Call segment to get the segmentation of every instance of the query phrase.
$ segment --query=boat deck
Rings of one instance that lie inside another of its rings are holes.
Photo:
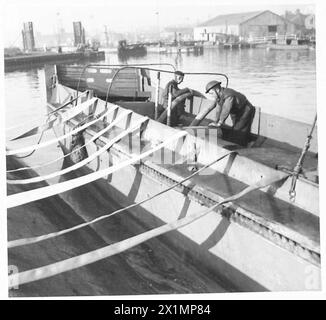
[[[273,168],[278,168],[282,171],[282,168],[288,169],[290,170],[294,168],[300,156],[300,152],[295,152],[288,150],[273,147],[269,148],[262,147],[244,148],[238,149],[239,156],[241,155],[270,167]],[[312,153],[308,153],[305,158],[303,167],[304,167],[302,176],[307,179],[314,182],[318,182],[318,158],[314,155]]]
[[[316,216],[306,211],[284,201],[276,198],[269,194],[260,190],[256,190],[251,192],[245,196],[236,201],[235,208],[238,206],[248,211],[261,218],[265,221],[285,227],[305,237],[315,243],[319,243],[319,218]],[[191,180],[192,184],[217,195],[226,198],[239,192],[248,186],[244,183],[224,174],[208,169],[201,174],[194,176]],[[184,178],[190,175],[186,165],[159,165],[166,169]]]
[[[298,148],[293,147],[289,148],[286,148],[281,145],[278,147],[267,140],[260,144],[254,141],[248,144],[248,147],[243,147],[233,142],[215,137],[216,144],[219,146],[229,150],[235,150],[239,155],[243,156],[272,168],[290,172],[296,165],[302,151]],[[317,154],[308,151],[304,159],[302,174],[299,175],[303,178],[315,183],[319,182],[318,162],[318,158]],[[203,130],[215,130],[208,127]],[[194,134],[194,130],[189,130],[189,133]]]
[[[315,248],[318,252],[319,234],[319,218],[309,212],[275,197],[271,194],[258,190],[250,193],[238,200],[233,204],[233,208],[241,207],[257,217],[262,222],[264,226],[270,227],[278,232],[299,235],[301,245],[306,245],[310,248]],[[190,184],[203,191],[203,194],[210,193],[219,197],[226,198],[239,192],[248,186],[245,183],[211,169],[207,169],[201,175],[195,176],[190,180]],[[296,153],[285,152],[285,150],[275,148],[271,149],[263,148],[238,148],[239,154],[273,167],[277,164],[285,164],[290,166],[294,166],[299,155]],[[156,164],[166,172],[170,172],[180,177],[184,178],[190,175],[187,165],[183,164]],[[103,135],[108,139],[112,138],[124,130],[118,127],[114,127],[112,131]],[[122,148],[127,150],[130,137],[121,140],[119,144]],[[317,159],[309,155],[307,162],[308,166],[316,165]],[[92,129],[96,131],[103,127],[103,123],[99,125],[93,125]],[[151,143],[145,140],[142,148],[146,149]],[[225,145],[226,141],[222,140],[218,144]]]

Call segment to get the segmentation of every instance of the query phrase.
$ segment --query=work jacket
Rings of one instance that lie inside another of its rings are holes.
[[[189,90],[188,88],[180,89],[179,90],[178,83],[174,80],[172,80],[168,82],[163,92],[163,102],[164,106],[167,106],[168,102],[169,89],[171,86],[172,94],[172,101],[179,96],[183,94],[188,92]]]
[[[242,114],[246,106],[251,106],[250,102],[247,99],[244,95],[230,88],[224,88],[222,87],[220,92],[218,94],[217,100],[216,102],[220,105],[222,109],[221,111],[219,120],[224,123],[229,114],[238,115]]]

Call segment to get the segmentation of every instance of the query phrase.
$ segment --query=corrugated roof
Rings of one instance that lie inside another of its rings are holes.
[[[223,15],[216,16],[216,17],[205,22],[200,24],[199,27],[210,26],[223,25],[227,24],[230,25],[234,25],[239,24],[248,20],[260,14],[265,11],[257,11],[253,12],[239,13]]]

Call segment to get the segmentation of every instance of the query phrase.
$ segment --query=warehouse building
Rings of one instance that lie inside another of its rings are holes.
[[[293,23],[278,15],[268,10],[262,11],[221,15],[207,21],[194,28],[194,40],[215,42],[223,35],[230,35],[239,37],[245,39],[278,35],[293,34],[295,30],[295,27]]]

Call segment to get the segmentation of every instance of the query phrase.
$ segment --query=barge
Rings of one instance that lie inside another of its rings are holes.
[[[117,52],[118,50],[118,57],[121,59],[126,58],[132,56],[137,56],[135,57],[141,56],[145,56],[147,53],[147,49],[145,45],[143,44],[138,43],[134,44],[128,44],[126,40],[119,41]]]

